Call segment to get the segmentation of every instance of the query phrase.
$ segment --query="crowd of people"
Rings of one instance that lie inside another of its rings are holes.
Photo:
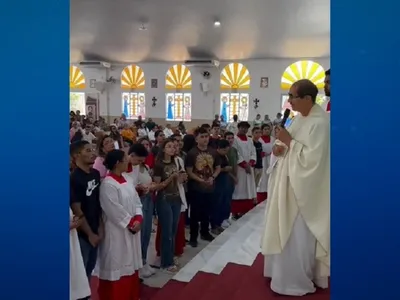
[[[294,142],[291,129],[287,131],[283,126],[282,114],[278,113],[275,120],[271,121],[267,115],[262,119],[258,114],[253,122],[239,121],[235,114],[231,123],[227,123],[217,114],[212,122],[187,131],[182,121],[175,128],[168,124],[164,127],[158,125],[150,118],[145,122],[141,117],[133,123],[123,115],[108,126],[103,118],[94,121],[91,115],[84,116],[78,111],[70,113],[70,239],[71,254],[70,287],[71,299],[89,299],[91,293],[89,284],[92,273],[99,277],[98,294],[100,300],[139,300],[140,281],[157,273],[149,263],[147,255],[152,233],[156,232],[155,249],[160,261],[160,271],[175,275],[179,270],[179,258],[184,252],[185,246],[198,247],[199,238],[209,242],[259,203],[266,200],[270,174],[277,176],[276,162]],[[325,144],[329,143],[325,111],[330,112],[330,100],[325,108],[315,107],[315,100],[319,89],[307,79],[292,85],[288,101],[303,115],[302,119],[291,116],[285,126],[289,126],[295,120],[308,126],[298,138],[313,143],[310,149],[321,149],[326,159],[317,162],[321,169],[316,178],[323,173],[326,179],[323,183],[329,182],[329,151],[319,146],[321,139],[315,132],[313,120],[317,118],[322,125],[318,127],[324,130]],[[279,262],[283,266],[288,266],[284,281],[281,272],[272,274],[267,263],[265,274],[272,277],[272,289],[284,294],[299,295],[314,291],[313,275],[302,277],[304,284],[299,281],[300,275],[289,270],[299,262],[297,258],[291,255],[291,265]],[[272,206],[277,210],[277,189],[271,188],[273,198],[267,206],[269,224],[264,235],[264,240],[276,235],[271,222]],[[326,231],[323,239],[317,241],[326,249],[323,263],[328,264],[325,258],[329,256],[329,247],[324,244],[330,232]],[[309,253],[315,253],[315,238],[309,232]],[[270,249],[273,242],[262,245],[264,255],[277,252]],[[287,290],[290,280],[300,288],[295,292]],[[293,162],[306,159],[292,150]],[[329,98],[329,74],[327,70],[325,90]],[[329,204],[325,187],[321,193]],[[307,159],[315,163],[314,156],[308,154]],[[304,147],[298,145],[297,150],[304,154]],[[291,155],[281,157],[281,164]],[[186,236],[185,226],[189,228],[190,235]],[[303,228],[303,223],[298,224],[296,230]],[[288,237],[291,229],[290,225],[286,231]],[[314,118],[305,118],[310,113]],[[271,177],[271,187],[275,186]],[[295,202],[292,197],[293,212]],[[320,286],[327,287],[325,282]],[[324,206],[325,213],[329,210]]]
[[[169,123],[164,127],[156,124],[149,118],[146,122],[140,118],[133,123],[123,115],[111,125],[107,125],[104,119],[94,121],[90,115],[83,116],[78,112],[71,112],[70,145],[71,165],[70,169],[71,209],[71,267],[71,299],[86,299],[91,295],[87,280],[94,272],[99,278],[98,294],[101,300],[123,300],[139,299],[140,280],[152,276],[156,271],[149,263],[147,255],[154,223],[156,226],[156,252],[160,259],[160,272],[175,273],[179,271],[179,257],[183,254],[185,246],[197,247],[199,238],[206,241],[211,241],[235,221],[267,197],[269,158],[272,152],[274,125],[279,123],[282,116],[278,113],[277,120],[272,121],[266,116],[263,121],[259,114],[252,124],[234,117],[231,123],[222,123],[218,115],[211,124],[206,124],[188,131],[182,122],[174,129]],[[185,227],[189,227],[189,236],[185,236]]]

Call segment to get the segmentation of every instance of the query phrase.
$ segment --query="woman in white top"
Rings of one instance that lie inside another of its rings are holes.
[[[96,140],[96,136],[91,132],[91,128],[90,126],[86,126],[84,130],[82,130],[82,137],[83,135],[82,139],[87,141],[91,144]]]
[[[145,124],[146,123],[142,123],[140,128],[138,130],[138,137],[140,138],[147,137],[149,133],[149,132]]]
[[[140,232],[142,220],[142,205],[133,183],[130,177],[122,174],[127,171],[128,165],[128,156],[123,150],[111,150],[105,157],[104,164],[109,171],[108,174],[102,182],[100,189],[100,202],[103,212],[105,231],[104,239],[99,247],[97,270],[99,277],[99,289],[98,287],[99,300],[139,300],[139,280],[138,271],[142,266],[141,243]]]
[[[257,114],[255,120],[253,122],[253,127],[260,127],[262,124],[261,115],[259,114]]]
[[[72,210],[70,208],[70,300],[87,299],[91,294],[91,293],[81,253],[81,250],[79,242],[76,228],[80,226],[82,220],[77,217],[73,216]]]

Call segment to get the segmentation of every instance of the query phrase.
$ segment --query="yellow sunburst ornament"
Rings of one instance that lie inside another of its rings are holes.
[[[239,63],[231,63],[226,66],[221,73],[220,84],[221,89],[250,89],[250,75],[248,70],[243,64]]]
[[[143,69],[136,65],[132,64],[124,68],[121,74],[121,87],[122,89],[131,90],[140,90],[145,88],[145,78],[144,74]]]
[[[314,83],[318,88],[318,89],[322,89],[324,85],[325,71],[323,67],[317,63],[312,61],[299,61],[294,63],[287,67],[282,76],[281,81],[281,88],[284,90],[289,90],[292,84],[297,81],[303,79],[308,79]]]
[[[189,69],[184,65],[180,64],[178,64],[173,66],[167,71],[166,78],[166,89],[173,90],[187,90],[192,88],[192,82],[191,73]]]
[[[82,71],[78,67],[74,66],[70,66],[70,89],[83,89],[86,87],[85,82],[85,77]]]

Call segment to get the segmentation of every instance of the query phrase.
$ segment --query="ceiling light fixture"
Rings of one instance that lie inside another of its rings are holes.
[[[141,24],[141,27],[140,25],[139,30],[143,31],[146,30],[147,30],[147,28],[145,24]]]
[[[219,21],[215,21],[214,23],[214,27],[220,27],[221,26],[221,22]]]

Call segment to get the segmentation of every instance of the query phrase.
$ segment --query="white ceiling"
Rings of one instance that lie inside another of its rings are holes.
[[[313,58],[330,56],[330,0],[325,0],[71,0],[71,35],[70,39],[71,55],[71,63],[83,60],[101,60],[109,62],[177,61],[203,58],[225,60],[260,58]],[[216,19],[221,22],[221,28],[214,28],[213,24]],[[142,23],[146,24],[147,30],[139,30]]]

